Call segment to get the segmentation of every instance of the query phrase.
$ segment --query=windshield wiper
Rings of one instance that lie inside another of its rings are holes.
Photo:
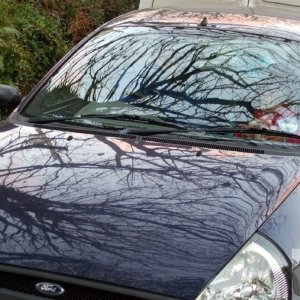
[[[213,128],[208,128],[202,129],[202,132],[207,133],[215,133],[219,134],[228,133],[237,133],[256,134],[260,134],[272,136],[277,136],[281,137],[294,138],[300,139],[300,136],[296,134],[273,130],[268,129],[259,127],[246,128],[240,127],[215,127]]]
[[[123,121],[136,121],[140,123],[152,125],[162,126],[178,130],[186,130],[185,127],[168,122],[158,118],[154,118],[145,116],[125,114],[85,114],[81,115],[77,115],[70,117],[65,117],[61,118],[57,117],[45,118],[30,118],[26,121],[30,123],[41,124],[47,124],[51,123],[68,121],[95,118]],[[132,131],[140,131],[141,133],[147,129],[140,128],[142,129],[132,129]],[[154,129],[153,132],[158,132],[160,129]],[[129,128],[127,132],[131,131]],[[164,129],[160,130],[164,132]]]

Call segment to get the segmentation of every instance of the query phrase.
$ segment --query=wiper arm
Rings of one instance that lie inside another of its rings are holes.
[[[214,128],[209,128],[203,129],[203,132],[208,133],[220,133],[218,134],[227,133],[236,133],[257,134],[262,134],[266,135],[283,137],[296,138],[300,139],[300,136],[296,134],[273,130],[257,127],[248,128],[238,127],[216,127]]]
[[[137,122],[146,124],[162,126],[171,128],[179,130],[186,130],[185,127],[159,119],[154,119],[150,117],[144,116],[125,114],[84,114],[82,115],[76,115],[72,117],[66,117],[60,118],[56,117],[52,118],[30,118],[26,121],[30,123],[43,124],[68,121],[84,119],[95,118],[115,120],[126,121],[137,121]],[[141,133],[142,131],[144,129],[141,129]],[[155,131],[156,133],[156,130],[152,130]]]
[[[160,119],[159,117],[157,118],[150,117],[137,115],[123,114],[94,114],[90,115],[82,115],[82,117],[96,117],[94,118],[100,117],[104,119],[110,119],[124,121],[138,121],[139,123],[143,123],[151,125],[165,126],[168,127],[181,130],[185,130],[184,126],[177,125],[173,123]]]

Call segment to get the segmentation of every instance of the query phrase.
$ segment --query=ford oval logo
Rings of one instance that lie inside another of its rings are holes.
[[[62,295],[65,291],[63,287],[57,284],[46,282],[40,282],[35,285],[36,288],[41,294],[49,296],[57,296]]]

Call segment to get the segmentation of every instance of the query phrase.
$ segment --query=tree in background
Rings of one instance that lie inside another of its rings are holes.
[[[138,5],[139,0],[25,0],[2,0],[0,3],[0,83],[8,84],[16,86],[22,94],[26,94],[63,55],[80,40],[93,30],[98,27],[103,23],[125,12],[136,9]]]
[[[21,0],[21,2],[30,2],[33,6],[46,11],[48,15],[55,16],[59,20],[60,26],[66,35],[68,42],[72,45],[78,42],[90,32],[104,23],[122,14],[132,10],[137,9],[139,0],[63,0],[65,1],[57,0]]]
[[[27,1],[22,2],[14,1],[0,1],[0,82],[17,86],[22,93],[27,93],[31,88],[60,57],[67,51],[68,47],[62,30],[59,25],[57,18],[46,14],[46,11],[39,9]]]

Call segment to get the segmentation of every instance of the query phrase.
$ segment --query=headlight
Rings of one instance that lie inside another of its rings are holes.
[[[251,239],[225,267],[216,277],[202,293],[198,296],[196,300],[285,300],[289,299],[290,291],[290,269],[289,264],[286,259],[276,246],[272,244],[269,240],[256,233]]]

